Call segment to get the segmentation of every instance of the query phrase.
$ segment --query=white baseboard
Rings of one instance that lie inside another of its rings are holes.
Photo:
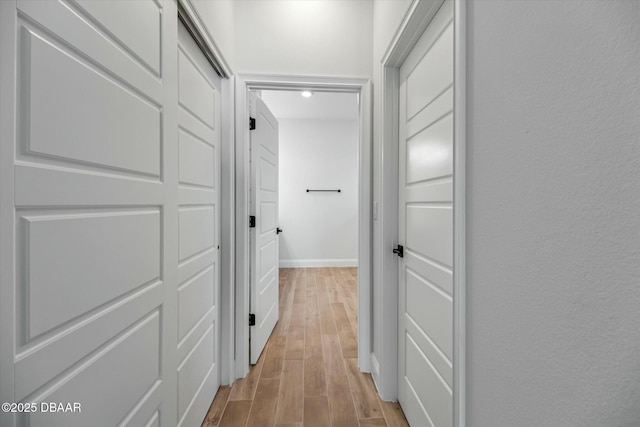
[[[373,353],[370,354],[372,367],[372,372],[371,372],[374,377],[378,377],[379,375],[379,363],[374,353]]]
[[[278,265],[282,268],[297,268],[320,267],[357,267],[358,263],[358,259],[290,259],[288,260],[280,260]]]

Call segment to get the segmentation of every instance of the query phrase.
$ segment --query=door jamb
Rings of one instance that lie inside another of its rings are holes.
[[[382,322],[382,331],[376,331],[381,342],[397,343],[398,296],[397,257],[390,251],[398,241],[397,187],[398,183],[398,134],[399,68],[442,4],[443,0],[425,1],[413,0],[382,60],[382,134],[381,172],[382,178],[380,224],[381,246],[375,258],[380,260],[381,280],[381,315],[383,319],[393,319],[393,322]],[[466,335],[465,330],[466,322],[465,279],[466,265],[466,202],[466,185],[466,4],[466,0],[454,0],[454,164],[454,263],[453,292],[454,296],[453,319],[453,411],[454,427],[466,426]],[[382,346],[376,382],[384,400],[396,400],[398,393],[398,345]]]
[[[337,92],[350,92],[359,94],[359,143],[358,154],[359,176],[358,207],[359,222],[358,229],[358,319],[358,362],[360,370],[364,372],[370,372],[371,324],[371,251],[372,233],[371,210],[371,84],[369,79],[279,75],[248,75],[240,74],[235,77],[235,140],[236,222],[236,226],[235,317],[235,378],[242,378],[248,373],[249,363],[249,293],[250,287],[248,274],[249,264],[249,229],[248,225],[249,209],[249,141],[248,90],[306,90]]]

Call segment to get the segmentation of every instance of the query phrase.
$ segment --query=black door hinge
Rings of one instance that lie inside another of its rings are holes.
[[[255,118],[251,117],[249,119],[249,124],[250,130],[252,130],[256,129],[256,122]]]
[[[403,248],[404,249],[402,245],[397,245],[397,248],[393,249],[393,253],[397,254],[399,257],[403,258],[404,254]]]
[[[251,314],[250,312],[249,317],[249,326],[255,326],[255,314]]]
[[[252,215],[251,215],[249,219],[249,227],[251,228],[255,228],[256,226],[256,217]]]

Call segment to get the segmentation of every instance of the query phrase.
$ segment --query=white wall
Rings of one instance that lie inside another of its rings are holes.
[[[267,1],[262,0],[256,1],[240,0],[235,2],[235,17],[236,69],[242,73],[257,73],[367,77],[371,76],[372,30],[372,2],[356,0],[326,1],[318,0],[294,1],[279,0]]]
[[[640,1],[563,1],[556,2],[524,1],[469,1],[468,66],[468,274],[468,426],[640,426],[640,67]]]
[[[357,161],[358,121],[335,120],[279,119],[280,140],[279,205],[279,224],[284,231],[280,236],[280,267],[357,266],[357,192],[358,186]],[[341,189],[341,193],[306,193],[307,189]]]

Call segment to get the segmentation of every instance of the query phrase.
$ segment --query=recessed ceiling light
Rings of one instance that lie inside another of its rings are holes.
[[[303,97],[308,98],[312,96],[314,94],[310,91],[302,91],[301,94]]]

